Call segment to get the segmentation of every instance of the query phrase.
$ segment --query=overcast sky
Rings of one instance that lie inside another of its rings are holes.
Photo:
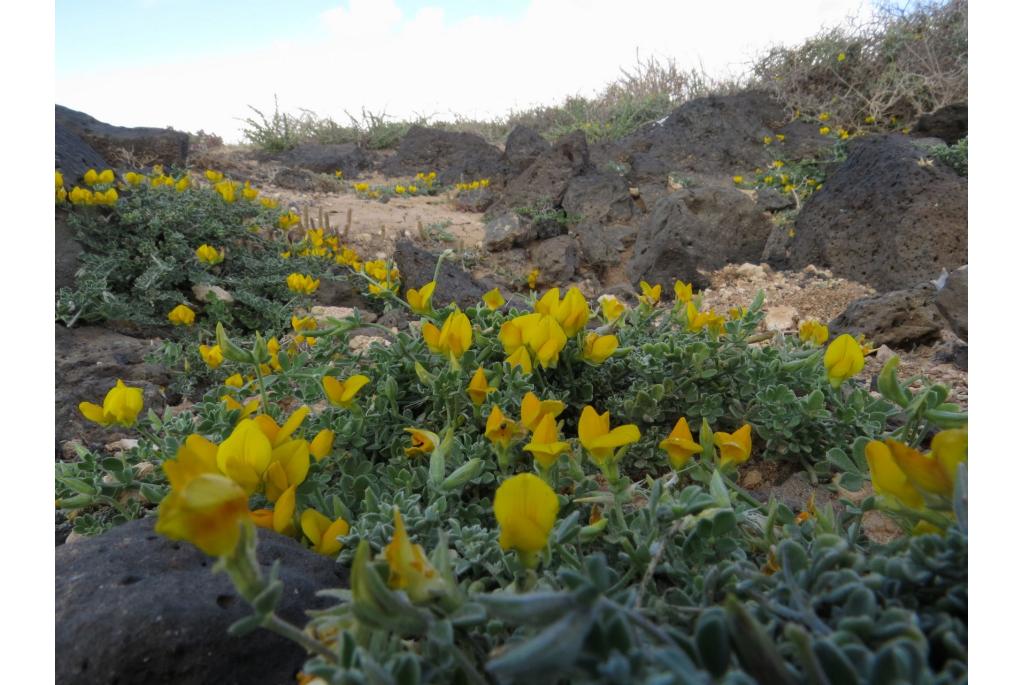
[[[701,64],[712,74],[741,73],[754,53],[774,43],[793,44],[850,16],[868,17],[871,3],[861,0],[785,3],[739,0],[512,0],[508,2],[471,2],[467,0],[298,0],[282,1],[134,0],[116,3],[56,1],[56,102],[118,125],[172,126],[180,130],[215,132],[230,142],[241,142],[241,118],[249,114],[248,104],[271,111],[276,93],[284,110],[304,108],[345,121],[344,110],[357,113],[361,107],[402,118],[423,115],[490,118],[538,104],[553,104],[570,94],[593,94],[640,56],[674,57],[682,67]]]

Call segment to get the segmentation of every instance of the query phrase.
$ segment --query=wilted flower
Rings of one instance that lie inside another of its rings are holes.
[[[835,339],[828,347],[824,356],[824,365],[831,385],[836,389],[845,380],[857,375],[862,369],[865,363],[863,350],[854,338],[848,334],[843,334]]]
[[[720,466],[725,467],[732,464],[741,464],[747,461],[751,454],[752,446],[751,433],[752,425],[746,423],[733,433],[721,432],[714,432],[714,443],[719,447],[720,455]]]
[[[323,376],[322,383],[326,395],[331,404],[345,408],[350,408],[353,401],[356,395],[362,387],[369,383],[370,379],[366,376],[361,374],[357,374],[346,379],[342,382],[332,376]]]
[[[105,395],[102,406],[88,402],[79,403],[79,410],[85,418],[95,423],[105,426],[116,424],[124,427],[128,427],[134,424],[143,407],[143,389],[126,386],[122,380],[118,379],[113,387]]]
[[[405,428],[404,431],[410,434],[411,446],[404,449],[406,456],[410,457],[422,454],[431,454],[440,442],[439,436],[435,433],[417,428]]]
[[[557,516],[559,505],[557,495],[545,481],[532,473],[521,473],[504,481],[495,492],[494,510],[500,529],[499,544],[504,550],[513,549],[519,552],[525,566],[536,566],[537,553],[545,548]]]
[[[174,325],[192,326],[195,320],[195,312],[185,304],[179,304],[168,313],[168,320]]]
[[[392,539],[383,551],[390,570],[388,585],[393,589],[405,591],[411,601],[419,604],[445,592],[446,588],[444,579],[428,560],[421,545],[411,543],[399,510],[395,506],[394,513],[394,523],[395,529]]]
[[[240,527],[249,522],[248,496],[233,480],[216,473],[204,473],[179,484],[161,501],[155,531],[172,539],[188,541],[210,556],[222,556],[231,553],[237,545],[240,535]]]
[[[694,441],[685,417],[681,417],[677,422],[668,437],[659,443],[659,448],[666,451],[672,467],[677,470],[682,468],[696,454],[702,451],[701,445]]]

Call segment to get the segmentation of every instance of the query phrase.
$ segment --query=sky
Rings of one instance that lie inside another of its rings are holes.
[[[868,0],[830,0],[783,4],[743,0],[513,0],[505,2],[472,2],[468,0],[246,0],[128,0],[116,3],[57,0],[55,23],[56,102],[116,125],[172,127],[181,130],[214,132],[229,142],[242,142],[243,118],[251,114],[250,106],[272,112],[275,94],[283,110],[295,113],[302,108],[343,121],[363,108],[397,118],[425,116],[448,120],[457,115],[491,120],[512,110],[557,103],[569,94],[593,95],[639,57],[675,58],[681,67],[701,66],[713,75],[740,74],[755,53],[773,44],[796,44],[823,28],[841,24],[848,16],[869,16]]]

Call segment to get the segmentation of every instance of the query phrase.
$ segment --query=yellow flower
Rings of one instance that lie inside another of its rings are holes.
[[[219,470],[240,486],[247,494],[251,494],[258,489],[271,462],[273,449],[270,441],[255,419],[242,419],[227,439],[217,447],[217,463]]]
[[[332,376],[323,376],[322,383],[326,395],[328,399],[333,405],[349,409],[356,395],[362,387],[369,383],[370,379],[366,376],[361,374],[357,374],[348,378],[343,382]]]
[[[303,405],[294,411],[286,420],[284,424],[280,426],[268,415],[261,415],[256,417],[255,421],[274,448],[284,445],[307,417],[310,411],[308,406]]]
[[[310,275],[306,275],[298,273],[292,273],[286,279],[287,286],[290,290],[299,294],[311,295],[317,290],[320,284],[320,279],[313,279]]]
[[[429,561],[421,545],[411,543],[399,510],[395,506],[394,513],[394,523],[395,529],[392,539],[383,551],[390,570],[388,584],[390,588],[405,591],[411,601],[415,603],[425,602],[445,592],[445,581]]]
[[[128,427],[134,424],[143,407],[143,389],[126,386],[122,380],[118,379],[113,387],[105,395],[102,406],[88,402],[79,403],[79,410],[85,418],[95,423],[105,426],[109,426],[115,423],[124,427]]]
[[[177,325],[192,326],[195,320],[195,312],[186,305],[180,304],[169,312],[168,319],[173,325]]]
[[[729,309],[729,315],[731,320],[737,320],[741,319],[746,316],[748,312],[748,308],[744,307],[733,307]]]
[[[524,374],[530,374],[533,370],[532,360],[527,347],[521,346],[506,358],[505,362],[509,364],[511,368],[520,367]]]
[[[341,550],[342,544],[337,538],[349,534],[350,527],[347,521],[340,517],[333,521],[314,509],[305,509],[300,518],[300,524],[303,532],[313,545],[314,551],[325,556],[334,556]]]
[[[254,200],[258,197],[259,193],[258,189],[252,188],[250,181],[246,181],[243,186],[242,191],[243,197],[247,200]]]
[[[261,509],[250,512],[250,518],[257,527],[273,530],[283,535],[291,536],[295,534],[294,517],[296,506],[295,498],[296,492],[296,486],[291,486],[276,499],[273,509]]]
[[[845,61],[846,57],[846,53],[844,52],[840,52],[837,56],[837,62],[841,62]]]
[[[531,441],[522,448],[532,453],[535,459],[545,470],[550,468],[557,460],[559,455],[570,450],[569,442],[559,441],[558,430],[554,416],[549,413],[544,415],[538,426],[533,432]]]
[[[765,183],[770,185],[774,183],[775,179],[772,175],[767,175],[762,179]]]
[[[237,184],[229,180],[225,180],[219,182],[214,185],[214,189],[222,198],[226,203],[230,204],[236,202],[236,194]]]
[[[718,335],[721,331],[724,324],[724,319],[712,310],[701,312],[698,311],[694,302],[690,301],[687,305],[686,311],[689,331],[696,332],[706,328],[714,335]]]
[[[310,443],[309,452],[318,463],[325,458],[331,451],[335,437],[334,431],[325,428],[318,432],[314,438]]]
[[[468,318],[462,311],[457,308],[447,318],[440,331],[433,324],[427,323],[422,326],[421,332],[428,347],[434,353],[445,355],[454,361],[459,360],[472,344],[472,327]]]
[[[197,248],[195,253],[199,261],[207,264],[214,265],[223,261],[225,254],[223,249],[219,250],[207,244],[204,244]]]
[[[752,448],[751,429],[751,424],[745,424],[733,433],[721,432],[714,432],[714,443],[719,447],[720,455],[720,466],[725,467],[732,464],[740,464],[746,462],[750,457]]]
[[[819,113],[818,119],[819,121],[824,122],[828,121],[830,119],[830,115],[828,113],[824,112],[820,114]]]
[[[820,135],[828,135],[831,131],[830,127],[826,126],[821,126],[819,130]]]
[[[129,185],[134,187],[139,185],[145,180],[145,176],[141,174],[134,172],[128,172],[123,175],[124,179]]]
[[[221,475],[217,467],[216,458],[217,445],[197,434],[190,434],[179,448],[173,460],[166,460],[163,464],[164,472],[172,489],[181,490],[193,479],[205,473]]]
[[[661,294],[661,285],[659,284],[652,286],[645,281],[641,281],[640,285],[642,292],[640,299],[643,303],[653,306],[657,304],[660,300]]]
[[[612,323],[618,320],[625,313],[626,309],[625,305],[613,295],[607,294],[599,296],[598,301],[601,308],[602,316],[607,323]]]
[[[805,342],[810,342],[817,346],[821,346],[827,341],[829,334],[828,327],[815,319],[803,320],[799,325],[799,339]]]
[[[279,216],[278,221],[278,226],[283,230],[287,230],[299,223],[301,219],[298,215],[291,211],[290,211]],[[269,206],[265,201],[264,206]],[[276,207],[276,201],[274,205]]]
[[[735,175],[731,178],[735,184],[742,184],[745,178],[741,175]]]
[[[497,489],[494,501],[494,512],[500,528],[499,543],[503,550],[514,549],[521,554],[525,565],[532,566],[536,561],[536,554],[545,548],[556,519],[559,507],[557,495],[545,481],[532,473],[522,473],[505,480]]]
[[[616,336],[612,335],[599,336],[597,333],[591,332],[586,335],[583,353],[583,359],[594,364],[600,364],[613,354],[618,347],[618,341]]]
[[[782,168],[784,166],[784,162],[780,160],[774,160],[771,164],[772,167],[778,169],[778,168]]]
[[[482,300],[489,310],[493,311],[502,307],[506,302],[499,289],[496,287],[483,295]]]
[[[507,449],[516,432],[518,427],[515,422],[507,418],[497,405],[492,405],[486,424],[484,435],[491,443],[503,449]]]
[[[172,539],[188,541],[210,556],[222,556],[231,553],[237,545],[240,535],[240,527],[249,522],[248,497],[241,487],[230,479],[218,474],[205,473],[195,477],[175,488],[161,502],[155,531]]]
[[[530,290],[534,290],[536,287],[538,279],[540,272],[538,268],[533,268],[529,273],[527,277],[527,283]]]
[[[230,387],[240,388],[244,385],[244,381],[240,373],[236,373],[226,378],[223,385]]]
[[[869,115],[864,118],[864,123],[869,125],[873,124],[877,121],[876,120],[874,116]]]
[[[592,406],[586,404],[579,419],[579,438],[582,445],[594,463],[602,467],[614,460],[614,455],[617,449],[639,441],[641,436],[638,427],[634,424],[626,424],[610,430],[610,411],[599,415]]]
[[[771,136],[764,136],[763,139],[763,143],[764,145],[768,145],[772,143],[772,139],[773,140]]]
[[[564,331],[555,318],[549,315],[543,315],[533,328],[526,332],[525,342],[533,353],[536,360],[543,368],[549,368],[557,364],[560,353],[567,343],[568,339]]]
[[[551,414],[555,419],[565,410],[565,404],[558,400],[540,400],[532,391],[526,393],[521,402],[521,424],[526,430],[535,431],[545,415]]]
[[[478,406],[481,405],[489,393],[494,392],[496,388],[489,385],[481,365],[476,371],[471,380],[467,390],[473,404]]]
[[[394,188],[394,192],[400,195],[405,193],[406,192],[406,188],[404,186],[400,185],[396,185]]]
[[[408,289],[406,293],[406,299],[410,306],[413,312],[425,315],[430,313],[432,309],[431,301],[437,282],[432,280],[423,286],[418,290],[412,289]]]
[[[267,197],[261,197],[260,200],[261,205],[266,208],[269,209],[277,208],[278,204],[277,200]]]
[[[404,431],[410,434],[411,446],[403,449],[407,457],[411,457],[422,454],[431,454],[440,442],[438,435],[432,432],[416,428],[405,428]]]
[[[966,429],[951,429],[938,432],[933,438],[930,445],[932,454],[941,466],[949,481],[955,483],[956,479],[956,474],[959,464],[967,460],[967,439],[968,435]]]
[[[224,362],[224,357],[221,349],[219,345],[210,346],[204,345],[199,345],[199,354],[208,367],[212,369],[218,368]]]
[[[417,186],[413,185],[409,185],[411,186],[408,186],[408,192],[411,194],[415,194],[418,190]]]
[[[547,314],[554,317],[566,336],[572,337],[586,326],[590,316],[590,311],[586,299],[577,287],[572,287],[567,292],[565,298],[559,301],[559,292],[558,288],[552,288],[535,306],[535,311],[543,314]]]
[[[824,356],[824,365],[831,385],[836,389],[845,380],[851,378],[859,373],[864,366],[864,354],[862,348],[853,337],[848,334],[843,334],[835,339],[828,347]]]
[[[543,316],[539,312],[516,317],[503,323],[498,334],[499,340],[502,344],[506,354],[510,355],[524,345],[528,332],[534,328]]]
[[[838,129],[838,136],[840,140],[845,140],[849,138],[849,134],[847,130],[846,130],[842,128]]]
[[[271,456],[271,460],[264,476],[264,489],[266,497],[270,502],[275,502],[289,490],[303,483],[308,474],[310,464],[309,443],[303,439],[286,440],[274,447]],[[262,417],[257,417],[257,422]]]
[[[776,134],[775,137],[777,141],[782,142],[786,139],[784,134]]]
[[[878,493],[892,497],[910,508],[917,509],[923,505],[923,499],[921,495],[914,487],[904,472],[897,463],[889,446],[885,443],[874,439],[865,446],[865,455],[868,462],[873,489]]]
[[[694,441],[685,417],[681,417],[677,422],[668,437],[659,443],[659,448],[666,451],[672,467],[677,470],[682,468],[696,454],[702,451],[701,445]]]
[[[177,192],[183,192],[191,186],[191,182],[188,176],[184,176],[176,182],[174,186]]]
[[[691,301],[693,296],[693,288],[691,283],[684,283],[680,280],[676,280],[673,288],[677,301],[684,303],[687,303]]]
[[[220,183],[223,179],[223,173],[213,170],[207,169],[205,172],[205,178],[212,183]]]

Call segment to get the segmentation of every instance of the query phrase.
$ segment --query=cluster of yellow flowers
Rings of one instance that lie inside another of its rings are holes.
[[[312,278],[309,274],[291,273],[286,279],[287,288],[292,291],[298,294],[311,295],[319,288],[320,280]]]
[[[204,244],[196,249],[195,253],[198,260],[202,263],[210,265],[215,265],[224,261],[225,256],[225,252],[223,248],[219,250],[211,245]]]
[[[278,219],[278,226],[281,230],[288,231],[294,226],[300,223],[301,217],[293,211],[289,210],[289,211],[280,215]]]
[[[112,206],[118,202],[118,192],[112,185],[115,181],[114,171],[107,169],[100,173],[90,168],[83,177],[83,181],[88,188],[74,186],[70,192],[66,190],[62,172],[55,170],[55,202],[59,204],[68,201],[77,206]],[[96,186],[111,186],[102,190],[92,188]]]
[[[468,191],[477,190],[483,188],[488,188],[490,184],[490,178],[482,178],[484,179],[479,179],[466,183],[456,183],[455,186],[456,190],[461,191]]]
[[[770,145],[774,142],[784,142],[786,137],[784,134],[775,134],[774,136],[770,135],[767,135],[762,138],[763,145]]]
[[[250,523],[288,535],[296,535],[296,490],[307,478],[311,458],[320,461],[331,451],[334,439],[333,431],[324,428],[310,441],[293,436],[309,413],[309,407],[301,406],[280,426],[266,413],[239,420],[229,437],[218,445],[197,434],[190,435],[173,460],[165,461],[163,467],[172,489],[160,506],[156,531],[175,539],[188,540],[207,553],[216,556],[230,553],[237,545],[242,525]],[[299,518],[299,527],[317,552],[335,555],[341,547],[338,537],[348,533],[348,523],[341,518],[332,521],[315,509],[307,508]],[[273,507],[249,511],[249,497],[260,492]]]
[[[184,304],[179,304],[168,313],[168,319],[173,325],[190,326],[194,324],[195,318],[195,313],[191,308]]]
[[[415,179],[418,182],[430,188],[434,183],[437,177],[437,173],[435,171],[431,171],[428,173],[420,172],[416,174]]]
[[[386,260],[374,260],[366,262],[361,265],[362,272],[370,279],[368,289],[371,295],[380,296],[386,292],[399,293],[400,274],[398,268],[392,265],[390,269]],[[359,270],[357,259],[353,269]]]

